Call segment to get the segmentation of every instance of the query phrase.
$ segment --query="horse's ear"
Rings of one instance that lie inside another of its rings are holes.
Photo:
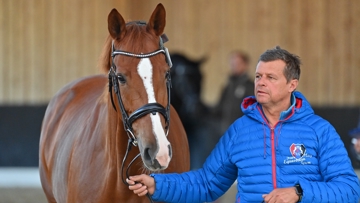
[[[166,12],[164,6],[160,3],[159,3],[153,12],[147,25],[147,30],[149,31],[153,30],[155,34],[155,35],[160,36],[164,31],[165,26],[166,22]]]
[[[112,9],[108,16],[108,27],[109,33],[114,40],[120,40],[125,36],[126,32],[126,26],[125,22],[123,18],[118,11],[114,8],[115,9]]]

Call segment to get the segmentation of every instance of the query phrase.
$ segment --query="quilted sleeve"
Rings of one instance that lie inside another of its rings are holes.
[[[156,183],[156,188],[152,197],[155,201],[174,202],[188,203],[191,202],[201,202],[214,201],[226,192],[233,183],[237,176],[237,168],[231,161],[231,153],[232,145],[231,134],[235,133],[234,128],[230,128],[221,139],[209,156],[201,169],[178,174],[152,174]]]
[[[320,172],[324,180],[320,182],[308,180],[300,180],[299,183],[303,190],[303,197],[302,202],[352,202],[356,203],[359,202],[360,192],[359,180],[354,171],[346,150],[342,141],[333,126],[332,126],[326,121],[318,117],[314,124],[314,130],[317,135],[318,139],[319,166]]]

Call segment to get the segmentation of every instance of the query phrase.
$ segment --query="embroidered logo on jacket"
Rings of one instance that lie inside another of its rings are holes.
[[[295,144],[293,143],[290,147],[290,152],[294,158],[298,159],[304,156],[306,150],[304,145],[302,144]]]
[[[299,163],[304,165],[309,164],[311,164],[311,162],[312,161],[308,160],[312,158],[312,155],[307,154],[306,151],[306,147],[302,144],[297,144],[293,143],[289,148],[290,154],[293,156],[288,157],[284,160],[284,164],[286,164]]]

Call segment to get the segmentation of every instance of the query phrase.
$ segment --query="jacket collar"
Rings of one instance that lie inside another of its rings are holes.
[[[296,91],[294,92],[293,92],[290,99],[291,105],[288,109],[282,112],[280,116],[280,120],[289,119],[289,117],[293,117],[292,115],[297,112],[298,115],[295,117],[297,118],[305,116],[305,115],[313,113],[313,111],[310,105],[306,99],[300,92]],[[262,119],[258,111],[256,110],[258,105],[262,110],[261,104],[257,103],[255,96],[251,96],[244,99],[241,105],[241,108],[244,113],[245,114],[251,117],[253,117],[257,119]]]
[[[292,93],[291,96],[290,103],[291,101],[291,106],[286,110],[280,113],[280,119],[278,120],[284,120],[289,116],[290,116],[293,111],[293,107],[294,107],[296,103],[296,99],[294,93]]]

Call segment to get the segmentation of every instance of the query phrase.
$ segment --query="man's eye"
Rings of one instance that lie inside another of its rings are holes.
[[[117,77],[119,81],[121,84],[125,84],[126,83],[126,79],[125,76],[124,76],[120,74],[118,74]]]

